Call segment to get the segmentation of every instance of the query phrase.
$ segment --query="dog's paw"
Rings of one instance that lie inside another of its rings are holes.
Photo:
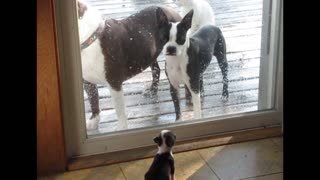
[[[191,99],[186,99],[185,103],[186,101],[185,105],[186,103],[186,106],[192,106],[193,104]]]
[[[143,91],[143,96],[148,98],[155,99],[157,96],[157,91],[149,88],[145,89]]]
[[[224,103],[228,101],[228,96],[223,95],[222,94],[221,99]]]
[[[86,126],[87,130],[93,130],[97,129],[99,125],[100,117],[98,114],[96,117],[95,115],[95,117],[91,119],[86,121]]]
[[[117,128],[116,129],[117,131],[121,130],[125,130],[129,128],[128,127],[127,123],[124,123],[118,122]]]
[[[194,117],[193,115],[194,119],[200,119],[202,117],[201,112],[201,111],[196,112],[195,110],[194,113]]]
[[[143,92],[144,93],[142,93],[144,97],[152,98],[153,99],[157,97],[158,88],[154,85],[152,84],[150,85],[148,85],[144,87]]]

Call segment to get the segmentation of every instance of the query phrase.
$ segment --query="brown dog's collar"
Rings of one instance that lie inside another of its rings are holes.
[[[100,24],[96,30],[87,40],[82,43],[81,44],[81,50],[82,50],[90,46],[100,35],[103,29],[102,25]]]

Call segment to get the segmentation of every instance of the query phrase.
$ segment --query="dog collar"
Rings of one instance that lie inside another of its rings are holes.
[[[103,28],[101,24],[100,24],[96,30],[87,40],[82,43],[81,44],[81,51],[86,48],[90,46],[100,35],[101,31],[102,33]]]

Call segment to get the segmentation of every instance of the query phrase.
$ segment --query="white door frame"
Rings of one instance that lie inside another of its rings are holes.
[[[63,116],[67,154],[68,157],[75,157],[116,151],[146,146],[153,144],[151,139],[163,128],[174,130],[180,140],[190,139],[202,136],[248,129],[255,128],[281,125],[282,119],[282,97],[283,91],[282,80],[282,62],[283,64],[282,51],[282,26],[282,7],[282,0],[274,0],[271,9],[270,38],[269,45],[270,52],[267,60],[272,61],[262,66],[268,67],[259,74],[264,77],[259,81],[268,83],[261,83],[260,88],[268,89],[264,96],[261,92],[258,99],[269,103],[259,104],[259,108],[267,107],[268,110],[215,117],[194,121],[186,121],[179,123],[170,124],[149,128],[116,132],[87,139],[85,123],[81,69],[79,41],[77,25],[77,18],[76,1],[55,0],[55,10],[60,66],[60,76]],[[265,0],[264,4],[269,4],[269,0]],[[270,101],[268,100],[270,96],[275,97]],[[264,49],[267,46],[263,45]],[[266,50],[261,53],[266,53]]]

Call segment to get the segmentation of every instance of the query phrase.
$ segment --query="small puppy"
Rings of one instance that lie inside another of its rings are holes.
[[[162,130],[160,134],[156,137],[153,139],[155,143],[157,143],[158,147],[158,151],[155,157],[151,166],[145,175],[145,180],[174,180],[174,171],[175,171],[173,154],[172,153],[172,149],[175,143],[176,139],[176,135],[171,132],[172,131],[166,130]]]
[[[175,109],[176,117],[176,121],[182,120],[179,102],[179,85],[184,83],[186,91],[186,98],[187,102],[190,101],[190,96],[192,95],[193,108],[194,112],[194,118],[201,118],[201,113],[200,94],[203,95],[203,74],[210,63],[213,55],[216,57],[223,76],[223,90],[222,97],[226,100],[228,97],[228,65],[226,55],[226,46],[224,37],[221,31],[218,27],[211,25],[204,25],[189,38],[186,33],[191,28],[193,13],[192,9],[180,22],[171,24],[170,35],[168,43],[165,46],[166,63],[165,67],[165,71],[170,83],[170,91]]]

